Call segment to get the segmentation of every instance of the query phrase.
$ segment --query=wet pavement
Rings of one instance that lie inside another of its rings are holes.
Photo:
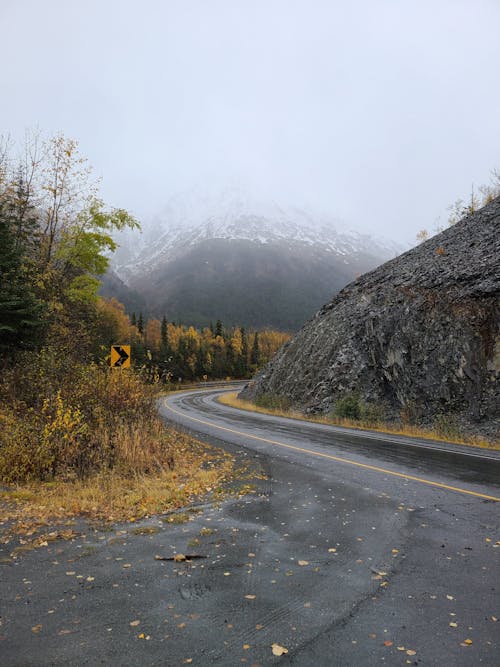
[[[499,503],[489,498],[500,498],[499,455],[438,444],[432,452],[426,444],[390,436],[354,434],[322,426],[237,411],[214,402],[215,392],[195,392],[170,396],[160,413],[228,450],[255,469],[254,492],[214,504],[208,503],[182,511],[184,523],[166,523],[163,516],[107,530],[81,522],[71,528],[81,535],[12,557],[13,544],[0,546],[0,665],[249,665],[352,666],[363,665],[497,665],[499,644]],[[199,556],[190,560],[157,560],[178,555]]]

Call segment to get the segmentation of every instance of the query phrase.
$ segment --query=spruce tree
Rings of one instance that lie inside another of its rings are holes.
[[[168,343],[168,336],[167,321],[165,316],[163,316],[161,324],[161,329],[160,333],[161,337],[161,342],[162,346],[166,347]]]
[[[216,337],[218,336],[223,337],[223,327],[222,323],[220,319],[218,319],[216,323],[215,331],[215,335]]]
[[[248,371],[248,342],[246,332],[242,326],[240,330],[241,332],[242,343],[241,364],[241,369],[242,377],[246,375]]]
[[[250,360],[252,365],[257,366],[259,365],[260,361],[260,352],[259,345],[258,332],[255,332],[252,349],[251,352],[251,356]]]
[[[141,334],[145,333],[144,332],[144,322],[142,313],[140,313],[138,318],[137,323],[138,332]]]
[[[23,251],[30,239],[22,237],[26,228],[19,219],[10,203],[4,198],[0,203],[0,350],[4,352],[9,349],[30,347],[34,345],[42,324],[42,305],[35,297],[30,275],[23,255]]]

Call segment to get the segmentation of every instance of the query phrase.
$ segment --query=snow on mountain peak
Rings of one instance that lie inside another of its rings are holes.
[[[340,220],[324,214],[316,214],[304,208],[281,206],[272,201],[254,198],[237,188],[229,188],[216,197],[196,191],[173,196],[159,215],[142,227],[144,231],[141,241],[128,238],[118,240],[122,247],[113,260],[113,269],[126,284],[132,276],[151,272],[161,263],[167,261],[191,246],[208,239],[246,240],[264,244],[282,242],[317,245],[328,251],[346,257],[353,253],[364,252],[375,253],[388,258],[402,250],[391,243],[377,241],[366,235],[346,228]]]

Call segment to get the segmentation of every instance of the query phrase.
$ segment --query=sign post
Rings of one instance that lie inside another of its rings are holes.
[[[126,368],[130,367],[131,359],[131,350],[130,345],[114,345],[111,347],[110,364],[111,368]]]

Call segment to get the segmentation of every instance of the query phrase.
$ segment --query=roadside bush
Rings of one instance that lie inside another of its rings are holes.
[[[332,411],[332,417],[357,420],[360,419],[362,409],[359,395],[353,392],[354,393],[347,394],[335,402]]]
[[[435,416],[433,426],[438,436],[450,440],[458,440],[462,438],[461,428],[453,416],[440,413]]]
[[[382,406],[376,404],[363,401],[355,391],[345,395],[334,403],[330,416],[334,419],[347,419],[360,422],[366,425],[375,425],[383,421],[384,413]]]
[[[255,399],[255,404],[259,407],[267,409],[271,409],[287,411],[291,408],[291,402],[289,398],[285,396],[275,394],[265,393]]]
[[[0,404],[0,480],[9,483],[60,478],[82,478],[96,471],[118,469],[126,474],[150,472],[166,465],[173,466],[168,451],[168,435],[157,415],[155,408],[156,389],[131,370],[113,370],[94,364],[74,364],[62,373],[58,364],[47,362],[47,355],[41,354],[38,358],[33,355],[26,370],[30,382],[16,385],[19,368],[5,375],[2,382],[2,400]]]

